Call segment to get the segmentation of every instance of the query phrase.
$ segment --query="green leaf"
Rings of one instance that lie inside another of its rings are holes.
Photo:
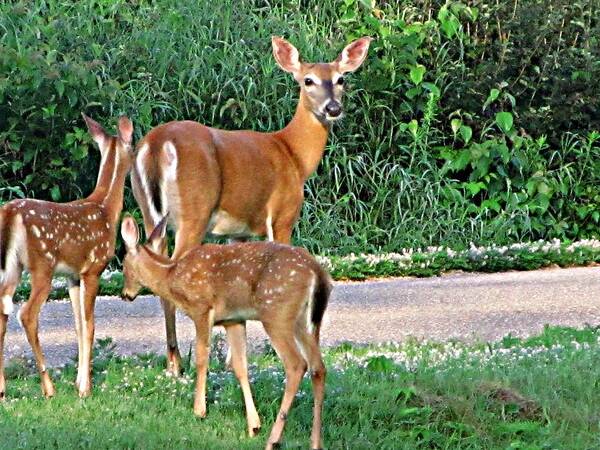
[[[53,186],[50,192],[52,197],[53,201],[59,201],[61,197],[60,189],[57,185]]]
[[[408,129],[414,137],[416,137],[418,129],[418,122],[414,119],[410,121],[407,126]]]
[[[410,89],[405,92],[406,97],[410,99],[411,100],[417,96],[418,95],[422,93],[422,89],[420,86],[416,86]]]
[[[455,36],[460,28],[460,23],[456,16],[450,12],[446,6],[442,6],[438,14],[438,19],[440,23],[440,27],[448,39],[450,39]]]
[[[395,365],[392,359],[385,356],[378,356],[372,357],[367,361],[367,369],[374,372],[390,372],[394,369]]]
[[[410,78],[412,82],[416,85],[419,85],[422,81],[426,70],[425,66],[421,65],[422,64],[417,64],[417,65],[411,68],[410,71]]]
[[[65,87],[64,82],[61,80],[57,80],[53,83],[55,87],[59,97],[62,97],[64,93]]]
[[[495,117],[496,124],[498,125],[501,130],[507,133],[512,129],[513,123],[513,115],[509,112],[498,112]]]
[[[463,126],[460,126],[460,132],[462,137],[465,144],[468,144],[471,139],[472,135],[472,131],[471,127],[465,125],[461,125]]]
[[[481,204],[480,209],[483,211],[490,209],[496,212],[500,212],[501,208],[500,204],[499,203],[496,199],[485,199]]]
[[[437,97],[441,97],[441,92],[439,88],[433,83],[428,82],[424,82],[420,85],[429,91],[429,92]]]
[[[452,169],[457,170],[463,170],[471,161],[471,153],[469,149],[463,149],[458,156],[458,158],[453,161],[452,162]]]
[[[451,128],[454,135],[455,137],[462,124],[462,121],[459,119],[452,119],[451,122]]]
[[[485,110],[491,103],[497,99],[500,93],[499,89],[494,88],[492,89],[491,89],[489,94],[483,106],[483,110],[485,111]]]
[[[464,187],[467,188],[467,189],[472,197],[479,193],[481,190],[486,188],[486,185],[482,182],[470,182],[468,183],[464,183]]]

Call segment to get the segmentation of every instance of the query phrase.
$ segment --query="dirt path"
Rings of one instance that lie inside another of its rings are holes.
[[[359,343],[397,341],[409,336],[439,340],[456,339],[471,340],[478,339],[495,340],[509,333],[521,336],[539,332],[545,324],[580,326],[587,324],[600,324],[600,268],[575,268],[493,274],[458,274],[426,279],[398,279],[359,283],[336,283],[322,332],[323,341],[327,345],[348,341]],[[129,304],[118,299],[103,297],[98,300],[96,310],[96,338],[112,337],[120,353],[127,354],[151,351],[162,352],[164,347],[163,319],[159,301],[153,297],[142,297]],[[70,302],[57,301],[46,304],[41,315],[40,338],[50,365],[62,364],[76,355],[76,342]],[[6,357],[31,354],[25,335],[15,318],[11,316],[7,338]],[[194,335],[192,322],[183,315],[178,315],[178,328],[180,347],[185,353],[189,349]],[[256,342],[266,338],[258,323],[249,323],[249,340]]]

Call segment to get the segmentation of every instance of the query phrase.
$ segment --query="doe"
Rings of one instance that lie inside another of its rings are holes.
[[[94,334],[94,307],[100,276],[114,253],[117,223],[122,209],[125,178],[130,168],[132,156],[131,149],[133,126],[126,116],[119,119],[117,136],[109,136],[98,123],[84,115],[88,130],[101,151],[100,168],[95,189],[87,198],[66,203],[56,203],[30,199],[16,200],[6,203],[0,211],[0,400],[5,397],[5,383],[3,361],[4,342],[8,318],[14,308],[12,299],[24,268],[31,273],[31,292],[28,300],[20,309],[18,315],[34,354],[41,381],[42,392],[47,397],[54,396],[55,390],[47,370],[38,335],[39,313],[51,289],[51,280],[55,272],[61,272],[67,275],[78,340],[78,367],[76,384],[81,398],[89,395],[91,390],[91,363]]]
[[[321,419],[326,371],[319,348],[319,331],[331,288],[330,277],[306,250],[272,242],[253,242],[224,245],[206,244],[196,246],[179,259],[173,260],[155,251],[156,242],[164,238],[166,227],[166,216],[155,228],[144,246],[138,246],[138,226],[130,216],[122,221],[121,232],[127,251],[123,264],[124,281],[123,298],[134,300],[143,285],[186,313],[194,321],[196,332],[196,356],[197,374],[194,413],[202,417],[206,415],[206,378],[212,325],[224,325],[229,334],[229,327],[247,320],[260,320],[276,351],[282,360],[286,376],[286,386],[279,412],[265,448],[270,449],[281,441],[286,419],[302,378],[308,368],[311,372],[314,396],[314,404],[311,449],[321,448]],[[260,426],[248,382],[244,348],[243,364],[236,364],[237,358],[232,358],[234,371],[240,382],[245,401],[249,430]],[[240,346],[245,346],[245,339],[233,341],[232,353],[242,356]]]
[[[304,198],[303,187],[306,180],[315,170],[322,158],[331,125],[343,115],[342,101],[345,87],[345,75],[358,69],[366,58],[371,38],[363,37],[348,44],[334,61],[317,63],[302,62],[298,50],[282,37],[272,37],[273,55],[280,68],[292,74],[301,89],[295,115],[283,129],[269,133],[246,130],[222,130],[191,121],[174,121],[153,128],[138,144],[131,178],[134,195],[142,211],[146,235],[150,234],[163,216],[168,215],[175,232],[174,260],[203,240],[206,233],[243,239],[251,235],[266,236],[269,240],[288,244]],[[177,374],[180,366],[180,356],[177,344],[174,307],[163,300],[167,339],[167,357],[170,371]],[[231,333],[243,339],[245,335],[244,326],[231,327]],[[167,252],[164,243],[157,243],[161,252]]]

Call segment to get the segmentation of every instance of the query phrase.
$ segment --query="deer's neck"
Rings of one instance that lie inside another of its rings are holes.
[[[329,127],[320,122],[311,111],[308,106],[308,102],[303,92],[301,92],[297,108],[294,116],[285,128],[277,133],[282,140],[284,140],[290,150],[301,166],[302,174],[305,179],[309,177],[315,170],[322,158],[327,140]]]
[[[124,190],[125,180],[130,164],[127,160],[120,155],[118,149],[113,147],[103,155],[95,189],[87,199],[93,201],[101,205],[111,223],[116,223],[121,212],[123,205]]]
[[[164,281],[168,279],[171,270],[174,266],[174,262],[168,258],[154,253],[146,247],[142,246],[140,249],[138,265],[138,273],[140,284],[149,289],[154,293],[164,298],[170,298],[168,286],[169,284]]]

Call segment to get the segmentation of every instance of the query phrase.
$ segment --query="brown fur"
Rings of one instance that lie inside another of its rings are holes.
[[[123,297],[134,299],[141,287],[147,287],[173,305],[181,309],[193,320],[196,327],[196,348],[197,382],[194,410],[197,415],[204,416],[206,412],[206,375],[212,325],[225,325],[234,356],[233,365],[244,394],[248,417],[248,428],[251,435],[259,423],[248,382],[243,339],[231,342],[237,337],[237,332],[231,332],[231,328],[250,320],[261,321],[284,365],[286,373],[286,388],[280,410],[267,443],[267,448],[272,448],[281,441],[285,421],[301,379],[308,367],[311,371],[315,399],[313,427],[311,435],[312,448],[321,448],[321,415],[326,370],[319,351],[319,330],[331,288],[330,277],[306,250],[272,242],[257,242],[222,245],[207,244],[195,246],[183,256],[174,260],[152,251],[153,243],[139,248],[137,226],[130,216],[123,221],[121,231],[127,250],[124,266],[124,280]],[[164,229],[164,219],[156,229]],[[160,233],[152,232],[152,240]]]
[[[45,362],[38,336],[38,318],[40,310],[50,291],[52,275],[58,270],[65,272],[69,279],[71,297],[75,318],[79,349],[78,385],[80,396],[87,396],[90,392],[91,349],[94,335],[94,321],[93,312],[99,277],[114,254],[116,233],[116,224],[122,208],[124,184],[131,162],[130,152],[132,125],[127,118],[121,118],[119,124],[119,136],[109,137],[97,123],[84,116],[91,134],[99,145],[102,155],[102,166],[95,189],[87,198],[66,203],[57,203],[27,199],[11,201],[2,207],[2,237],[5,260],[0,287],[0,298],[12,298],[24,268],[31,273],[31,295],[19,310],[19,316],[32,348],[41,377],[43,393],[48,397],[54,395],[54,388],[45,367]],[[0,392],[4,390],[4,383],[2,359],[7,317],[6,311],[0,315]]]
[[[148,235],[163,215],[169,214],[169,220],[175,231],[175,248],[172,256],[176,259],[202,240],[207,232],[237,238],[253,235],[264,236],[272,233],[272,240],[290,244],[293,227],[298,218],[304,197],[303,188],[305,181],[315,170],[323,156],[331,122],[340,117],[343,91],[342,75],[359,68],[366,56],[371,38],[364,37],[348,45],[333,63],[301,63],[297,49],[282,38],[273,37],[273,54],[280,67],[292,74],[300,86],[300,95],[295,115],[285,128],[276,132],[266,133],[244,130],[229,131],[208,127],[192,121],[169,122],[153,129],[137,144],[138,154],[132,177],[133,192],[143,214],[145,231]],[[169,366],[176,374],[179,368],[174,309],[164,302],[165,310]],[[164,177],[168,169],[167,146],[172,144],[176,150],[177,160],[176,176],[169,180]],[[160,185],[166,202],[156,202],[153,188]],[[335,116],[331,116],[326,110],[329,103],[339,109]],[[165,242],[156,244],[158,249],[166,253]],[[219,227],[220,223],[238,224],[239,226]]]

